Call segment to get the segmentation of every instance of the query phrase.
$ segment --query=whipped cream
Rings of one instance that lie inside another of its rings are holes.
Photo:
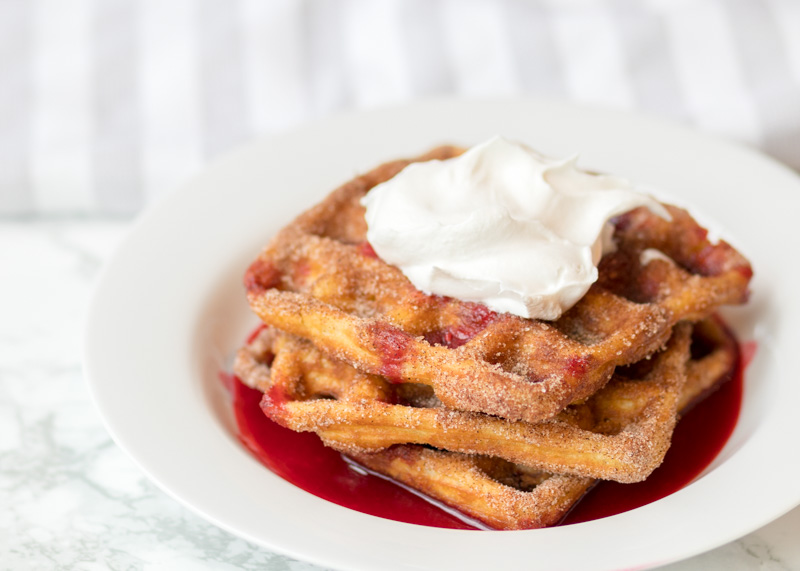
[[[575,157],[561,160],[545,157],[525,146],[496,137],[450,160],[412,163],[390,180],[374,187],[362,200],[368,226],[367,239],[379,257],[400,269],[417,288],[425,292],[483,303],[495,311],[508,312],[524,317],[554,320],[576,303],[598,277],[597,264],[603,254],[614,249],[609,218],[643,205],[665,218],[670,217],[662,205],[626,180],[611,176],[591,174],[577,168]]]

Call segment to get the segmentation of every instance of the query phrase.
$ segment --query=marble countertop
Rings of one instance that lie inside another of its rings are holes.
[[[156,488],[133,461],[114,444],[92,402],[82,371],[83,325],[95,278],[130,225],[129,221],[84,219],[33,220],[0,222],[0,432],[0,569],[150,569],[154,570],[223,569],[311,570],[320,568],[277,555],[216,528]],[[665,568],[673,571],[716,570],[800,570],[800,507],[796,509],[744,538],[697,557]]]

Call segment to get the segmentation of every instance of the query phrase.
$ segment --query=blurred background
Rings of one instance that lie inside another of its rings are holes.
[[[407,103],[416,99],[447,96],[484,99],[532,95],[655,114],[752,145],[795,168],[800,168],[800,3],[793,0],[531,0],[0,0],[0,213],[7,216],[97,214],[131,216],[200,169],[216,155],[256,137],[273,134],[330,113]]]

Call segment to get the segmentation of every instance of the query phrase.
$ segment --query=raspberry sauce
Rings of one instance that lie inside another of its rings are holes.
[[[315,434],[294,432],[275,423],[264,415],[259,405],[263,394],[244,385],[235,376],[222,374],[223,382],[230,388],[240,440],[261,462],[278,475],[302,489],[319,497],[357,511],[402,522],[454,529],[476,529],[475,525],[386,479],[365,472],[352,466],[337,452],[324,446]],[[742,348],[745,363],[740,362],[730,376],[717,390],[686,413],[676,427],[671,446],[662,465],[644,482],[628,484],[604,481],[597,484],[566,517],[561,525],[583,522],[610,516],[645,505],[673,493],[688,484],[710,464],[726,443],[737,423],[743,392],[743,368],[756,347],[749,344]]]
[[[584,522],[615,515],[650,503],[676,492],[694,480],[714,459],[724,446],[735,428],[740,410],[743,391],[743,364],[741,356],[744,348],[740,352],[740,360],[730,379],[726,381],[713,393],[693,407],[680,419],[674,431],[671,445],[661,466],[652,473],[645,481],[633,484],[625,484],[609,481],[600,481],[573,509],[563,520],[562,525]]]
[[[230,384],[233,404],[240,440],[260,461],[279,476],[308,492],[342,506],[369,514],[408,523],[455,529],[475,529],[473,526],[394,483],[383,478],[356,470],[337,452],[323,445],[313,432],[298,433],[280,426],[264,415],[259,405],[262,395],[259,391],[247,387],[235,377],[225,374],[223,381]]]

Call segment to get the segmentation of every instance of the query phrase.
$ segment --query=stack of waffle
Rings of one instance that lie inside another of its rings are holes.
[[[244,277],[249,303],[266,326],[237,355],[234,372],[247,384],[263,391],[262,410],[273,420],[295,431],[315,431],[325,443],[371,470],[385,474],[496,528],[515,529],[555,525],[598,478],[630,483],[644,479],[664,460],[679,413],[730,371],[736,359],[736,342],[713,314],[720,305],[745,302],[752,273],[749,262],[725,242],[714,243],[686,211],[667,205],[671,221],[639,208],[614,219],[616,250],[600,260],[599,279],[576,305],[556,321],[546,322],[493,312],[482,305],[419,292],[399,270],[379,259],[365,240],[366,225],[360,200],[372,187],[394,176],[411,161],[394,161],[348,182],[282,230],[251,265]],[[463,152],[455,147],[440,147],[415,160],[448,159]]]

